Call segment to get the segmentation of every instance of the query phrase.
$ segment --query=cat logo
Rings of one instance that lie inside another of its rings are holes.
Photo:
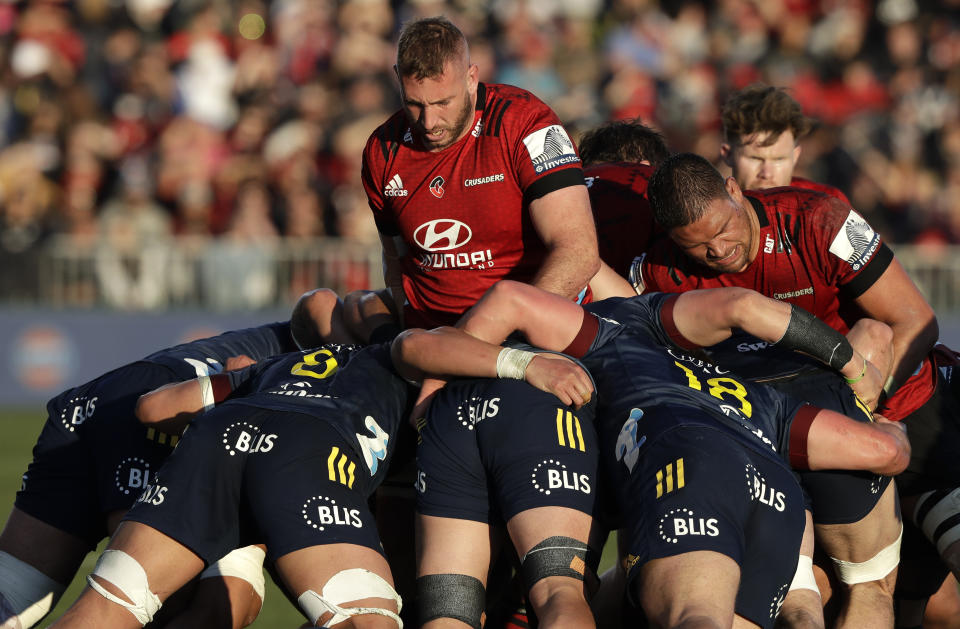
[[[556,426],[559,445],[563,447],[568,447],[585,453],[585,445],[580,423],[579,419],[569,411],[558,407],[556,415]]]
[[[675,463],[670,463],[662,469],[657,471],[656,477],[657,479],[657,499],[661,498],[664,494],[673,492],[676,488],[677,491],[685,486],[684,465],[683,458],[678,458]]]
[[[355,479],[354,473],[356,467],[356,463],[352,461],[344,454],[340,453],[339,447],[334,446],[331,450],[327,463],[328,471],[328,477],[331,482],[339,483],[352,489]]]

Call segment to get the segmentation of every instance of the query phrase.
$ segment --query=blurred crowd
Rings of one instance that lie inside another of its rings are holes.
[[[0,266],[26,265],[52,234],[68,234],[82,242],[108,242],[116,251],[136,251],[174,236],[212,236],[236,246],[329,236],[371,244],[378,240],[360,183],[360,154],[368,134],[399,105],[392,68],[399,24],[412,18],[443,13],[459,25],[471,41],[471,54],[484,80],[522,85],[551,105],[575,134],[611,118],[638,117],[663,131],[673,150],[692,150],[717,160],[720,142],[719,109],[729,92],[759,80],[785,87],[820,124],[805,144],[798,174],[841,188],[890,242],[960,243],[960,0],[366,0],[28,0],[0,2]]]

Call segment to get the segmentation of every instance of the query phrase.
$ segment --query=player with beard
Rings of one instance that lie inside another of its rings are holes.
[[[511,277],[572,299],[581,297],[599,266],[595,231],[579,158],[572,142],[556,115],[530,92],[513,86],[478,82],[478,67],[470,61],[468,42],[460,30],[443,17],[420,19],[405,25],[399,37],[396,68],[403,108],[372,133],[363,153],[362,181],[383,243],[386,284],[404,326],[427,326],[452,323],[500,278]]]

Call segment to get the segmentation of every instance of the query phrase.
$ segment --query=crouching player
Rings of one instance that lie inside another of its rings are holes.
[[[527,286],[502,282],[458,323],[466,332],[495,343],[518,329],[535,345],[580,355],[596,380],[599,395],[598,420],[602,458],[616,484],[630,539],[630,591],[657,627],[732,626],[735,614],[759,626],[770,627],[793,578],[804,520],[801,492],[787,464],[811,469],[842,468],[893,474],[902,470],[909,458],[909,446],[899,426],[887,423],[860,423],[837,413],[797,402],[773,390],[741,381],[733,374],[693,356],[694,349],[724,340],[736,326],[772,343],[777,341],[816,356],[848,376],[861,371],[863,360],[838,333],[831,334],[821,322],[796,315],[791,307],[747,291],[697,291],[677,297],[662,295],[606,300],[586,307],[592,314]]]
[[[593,617],[588,602],[588,591],[596,588],[596,571],[602,539],[591,533],[597,486],[598,447],[593,421],[596,397],[591,395],[592,383],[584,372],[580,380],[580,395],[568,406],[552,394],[537,389],[523,381],[526,360],[533,354],[508,349],[496,372],[502,379],[476,379],[453,381],[437,393],[421,426],[417,458],[418,599],[420,627],[434,628],[462,626],[461,622],[478,629],[484,624],[485,592],[491,561],[491,528],[503,521],[520,561],[520,572],[540,627],[593,626]],[[440,336],[403,337],[398,342],[405,356],[418,353],[428,356],[442,348]],[[544,359],[568,360],[555,355],[544,355]],[[523,358],[518,364],[511,361],[511,355]]]
[[[273,323],[253,328],[238,330],[161,350],[61,393],[47,404],[48,417],[33,451],[33,456],[0,539],[0,625],[26,629],[38,623],[55,605],[87,553],[114,530],[176,444],[179,436],[143,426],[133,416],[138,396],[160,386],[246,365],[252,361],[296,349],[287,323]],[[193,599],[200,602],[216,600],[226,585],[234,594],[225,626],[244,627],[257,616],[263,597],[262,552],[250,548],[205,574],[199,587],[208,593]],[[221,582],[216,576],[239,577]]]
[[[314,625],[331,626],[349,620],[357,627],[397,627],[400,605],[366,500],[386,473],[396,432],[407,411],[411,388],[393,367],[389,345],[357,346],[329,345],[316,350],[280,355],[239,371],[210,375],[165,387],[142,397],[136,408],[139,419],[173,432],[198,415],[151,485],[124,519],[88,580],[88,587],[55,627],[135,627],[147,624],[170,594],[223,554],[250,541],[263,542],[285,587],[297,597],[300,607]],[[446,352],[461,368],[470,363]],[[569,363],[552,367],[553,371],[577,368]]]

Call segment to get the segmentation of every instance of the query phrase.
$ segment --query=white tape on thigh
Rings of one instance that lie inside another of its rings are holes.
[[[898,565],[900,547],[902,539],[903,529],[901,524],[900,533],[896,541],[880,551],[872,558],[860,563],[848,562],[831,557],[841,582],[850,585],[883,579]]]
[[[211,380],[209,375],[199,376],[197,379],[201,389],[202,402],[204,413],[215,407],[215,400]]]
[[[142,625],[148,624],[161,606],[161,601],[149,588],[147,576],[141,565],[131,556],[121,550],[105,550],[99,559],[92,573],[87,578],[88,585],[95,591],[110,601],[119,605],[131,612]],[[120,590],[133,604],[116,596],[107,590],[95,580],[94,575],[109,582]]]
[[[944,530],[939,530],[942,524],[960,513],[960,489],[955,489],[939,500],[926,513],[921,523],[916,520],[919,512],[935,492],[927,492],[918,498],[913,514],[913,520],[923,531],[925,535],[937,548],[938,552],[942,555],[949,546],[960,539],[960,522]]]
[[[373,607],[356,607],[346,608],[339,606],[345,602],[373,597],[396,601],[398,612],[402,609],[402,600],[391,585],[378,575],[365,569],[356,568],[341,571],[334,575],[324,586],[322,596],[310,589],[299,595],[298,604],[314,624],[324,613],[332,612],[334,616],[327,621],[321,627],[329,627],[356,615],[371,614],[382,615],[391,618],[403,629],[403,624],[398,614],[386,609]]]
[[[252,545],[234,550],[204,570],[200,575],[200,579],[223,577],[233,577],[242,579],[250,584],[262,601],[265,595],[265,579],[263,573],[263,562],[266,554],[260,547]]]
[[[801,554],[799,558],[796,572],[788,591],[792,591],[802,589],[812,590],[819,595],[820,593],[817,585],[812,567],[812,558],[808,556]]]
[[[0,550],[0,625],[5,627],[7,622],[14,620],[23,629],[27,629],[38,623],[56,604],[66,588],[32,566]]]

